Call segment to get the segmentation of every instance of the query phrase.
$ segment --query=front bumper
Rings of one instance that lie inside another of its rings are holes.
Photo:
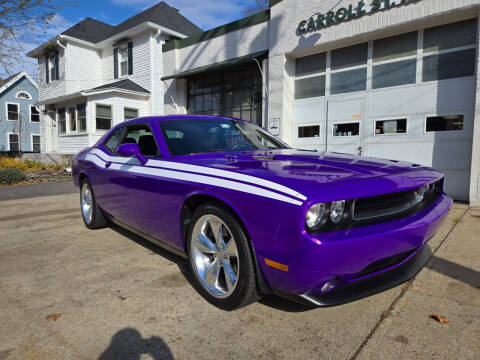
[[[430,256],[427,243],[435,234],[445,219],[454,201],[443,194],[432,206],[414,215],[401,219],[354,229],[316,235],[302,234],[295,255],[280,261],[288,265],[288,272],[283,272],[267,267],[263,267],[264,275],[273,292],[281,295],[292,294],[294,298],[310,302],[318,306],[328,306],[344,303],[382,291],[407,281],[418,273]]]

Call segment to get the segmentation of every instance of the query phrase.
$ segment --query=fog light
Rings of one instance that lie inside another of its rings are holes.
[[[331,280],[324,284],[320,291],[321,291],[322,294],[328,293],[329,292],[336,288],[340,280],[340,278],[335,278]]]

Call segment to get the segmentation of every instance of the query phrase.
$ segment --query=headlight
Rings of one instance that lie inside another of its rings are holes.
[[[326,204],[322,203],[318,203],[318,204],[313,205],[308,211],[306,215],[306,224],[309,229],[313,229],[320,225],[326,214]]]
[[[333,223],[336,224],[340,223],[343,218],[345,213],[346,203],[346,202],[342,200],[343,201],[335,201],[331,203],[330,210],[330,218]]]

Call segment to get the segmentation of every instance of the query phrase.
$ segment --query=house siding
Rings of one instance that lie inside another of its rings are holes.
[[[33,151],[31,135],[41,135],[40,128],[40,123],[34,123],[30,122],[30,106],[36,104],[38,101],[38,89],[25,76],[0,94],[0,151],[9,151],[9,144],[8,133],[21,133],[21,151]],[[7,121],[7,103],[15,103],[19,104],[19,109],[20,121]],[[25,91],[31,95],[32,99],[20,99],[16,98],[17,92]],[[43,137],[41,141],[43,143]]]
[[[74,43],[67,43],[68,55],[67,59],[68,67],[68,71],[66,75],[67,85],[67,94],[76,93],[83,90],[87,90],[102,85],[103,83],[102,64],[101,51],[85,46]]]
[[[66,73],[66,52],[64,48],[59,48],[59,80],[50,80],[48,84],[46,82],[46,66],[45,62],[46,60],[44,56],[40,57],[38,62],[39,90],[40,101],[44,101],[48,99],[59,97],[67,94],[67,82],[65,77]]]
[[[125,76],[121,79],[129,79],[135,82],[147,90],[151,91],[151,73],[152,69],[151,64],[150,39],[152,36],[151,32],[147,32],[133,37],[129,40],[133,43],[133,75]],[[105,46],[102,52],[102,60],[103,82],[105,84],[111,83],[120,80],[114,78],[114,58],[113,54],[114,50],[113,44]]]

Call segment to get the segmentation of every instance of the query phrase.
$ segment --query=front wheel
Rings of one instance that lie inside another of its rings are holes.
[[[91,185],[88,180],[84,180],[81,184],[80,201],[81,210],[83,219],[86,226],[90,229],[99,229],[108,226],[108,222],[104,215],[102,211],[96,202],[95,196]]]
[[[195,276],[195,281],[202,296],[217,307],[227,310],[231,310],[245,306],[258,300],[259,298],[255,276],[254,265],[246,235],[236,219],[225,209],[214,204],[206,204],[199,207],[194,214],[188,231],[187,246],[191,268]]]

